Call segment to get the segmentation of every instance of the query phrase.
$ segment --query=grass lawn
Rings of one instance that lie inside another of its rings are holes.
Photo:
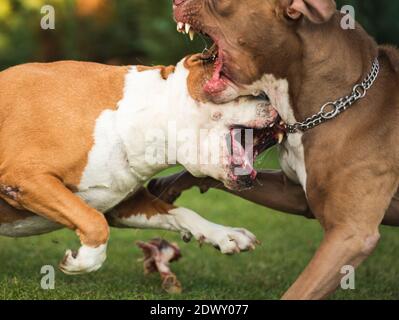
[[[112,230],[108,253],[108,258],[102,269],[94,274],[72,277],[63,274],[57,270],[55,290],[42,290],[40,286],[40,270],[43,265],[57,265],[67,248],[77,248],[79,244],[75,235],[71,232],[66,230],[39,237],[20,239],[0,238],[0,299],[209,299],[278,299],[304,268],[318,246],[322,236],[321,229],[317,222],[281,214],[218,191],[212,191],[205,195],[200,195],[196,189],[185,194],[177,203],[195,210],[208,219],[222,224],[244,227],[254,232],[262,243],[254,252],[241,254],[236,256],[223,256],[213,248],[205,246],[200,249],[196,242],[185,244],[173,233],[161,231],[131,230]],[[331,299],[399,299],[399,274],[398,270],[399,250],[399,230],[392,228],[382,228],[382,239],[375,253],[356,273],[356,290],[350,291],[339,290]],[[157,275],[144,277],[141,263],[136,260],[142,256],[139,249],[133,244],[137,240],[146,240],[160,236],[179,243],[183,254],[183,259],[172,266],[183,285],[184,293],[178,296],[171,296],[163,292]]]

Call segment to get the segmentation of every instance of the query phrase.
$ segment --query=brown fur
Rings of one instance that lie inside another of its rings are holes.
[[[0,181],[7,185],[6,181],[17,179],[23,174],[23,167],[28,166],[31,176],[38,172],[52,174],[60,178],[68,186],[78,186],[82,172],[87,163],[88,152],[93,146],[93,133],[96,119],[106,109],[116,109],[118,101],[123,97],[124,77],[127,71],[126,67],[112,67],[91,63],[67,62],[58,62],[50,64],[30,64],[18,66],[0,73],[0,146]],[[39,152],[40,157],[36,156]]]
[[[207,95],[204,93],[203,88],[205,84],[210,78],[212,75],[213,70],[213,66],[211,63],[207,63],[200,59],[202,55],[198,54],[194,55],[188,57],[185,61],[184,66],[190,71],[187,84],[189,93],[194,99],[201,102],[205,102],[209,100]]]
[[[149,193],[147,189],[142,188],[132,197],[124,201],[112,210],[113,214],[121,218],[127,218],[136,215],[143,214],[150,218],[155,215],[160,214],[169,214],[169,211],[176,207],[161,200]],[[0,224],[11,223],[22,220],[35,215],[34,213],[24,210],[18,210],[0,198]],[[125,227],[121,225],[117,226],[110,215],[106,213],[106,215],[109,220],[111,225],[116,227]]]
[[[146,66],[138,65],[140,66],[136,66],[138,72],[142,72],[150,70],[159,70],[162,79],[167,80],[169,76],[175,72],[175,66],[171,65],[172,66]]]
[[[318,112],[325,103],[347,95],[356,83],[361,82],[370,70],[373,61],[378,55],[381,67],[380,75],[366,97],[337,118],[305,133],[303,137],[307,175],[307,192],[309,207],[324,228],[325,237],[318,251],[308,266],[283,298],[288,299],[315,299],[327,297],[338,285],[341,277],[340,270],[343,265],[358,266],[376,247],[379,237],[378,228],[399,184],[399,152],[397,141],[399,133],[399,100],[398,51],[390,47],[378,47],[372,38],[358,24],[355,30],[343,30],[340,26],[341,17],[339,13],[331,10],[335,4],[333,0],[252,0],[242,1],[226,0],[209,8],[203,5],[206,1],[195,0],[178,5],[175,11],[176,20],[189,23],[214,37],[226,55],[224,70],[238,84],[249,84],[267,74],[272,74],[277,78],[287,79],[290,85],[290,100],[297,120],[301,121]],[[325,23],[318,25],[311,23],[318,19]],[[296,13],[294,8],[303,10]]]
[[[114,218],[116,217],[121,218],[128,218],[135,215],[146,215],[147,218],[151,218],[153,216],[161,214],[169,214],[170,210],[174,209],[176,207],[161,200],[152,195],[146,188],[142,188],[130,198],[124,201],[112,210],[110,214],[107,214],[108,221],[111,226],[118,227],[125,227],[117,223]]]
[[[69,190],[77,187],[88,159],[88,154],[93,145],[93,133],[96,119],[105,109],[115,109],[123,94],[124,78],[128,69],[124,67],[113,67],[92,63],[83,63],[67,61],[49,64],[30,64],[14,67],[0,73],[0,185],[11,186],[20,192],[16,193],[1,193],[0,197],[16,208],[27,210],[46,217],[77,231],[83,243],[94,246],[101,244],[108,238],[108,226],[102,214],[89,207]]]
[[[34,216],[34,214],[28,211],[24,210],[20,210],[16,209],[8,204],[8,203],[1,199],[0,200],[0,225],[2,224],[13,223],[13,222],[26,219],[26,218]]]
[[[194,54],[186,57],[186,59],[184,62],[184,67],[189,70],[189,74],[187,82],[188,90],[191,97],[195,100],[200,102],[204,102],[209,101],[209,99],[202,89],[205,83],[209,80],[212,75],[213,69],[213,64],[205,61],[201,59],[202,54]],[[175,66],[142,66],[140,65],[136,67],[139,72],[142,72],[150,70],[159,70],[161,77],[166,81],[170,75],[174,73],[175,69]]]

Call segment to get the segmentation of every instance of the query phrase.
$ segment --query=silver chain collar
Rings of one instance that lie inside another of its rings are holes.
[[[351,106],[357,101],[365,97],[368,91],[372,86],[376,80],[378,76],[380,69],[380,65],[377,57],[373,63],[371,72],[367,76],[362,83],[358,84],[354,86],[351,94],[333,102],[329,102],[322,106],[320,112],[308,118],[303,122],[298,122],[294,124],[290,124],[286,125],[287,132],[291,134],[299,132],[304,132],[309,130],[325,122],[333,119],[346,110]]]

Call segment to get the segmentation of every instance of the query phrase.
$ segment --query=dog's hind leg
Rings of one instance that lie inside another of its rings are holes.
[[[32,175],[32,173],[23,174],[19,172],[17,182],[13,181],[16,175],[14,169],[12,177],[2,177],[2,182],[5,187],[1,191],[3,196],[8,197],[7,202],[14,203],[24,209],[34,213],[75,231],[80,238],[82,246],[75,254],[69,249],[60,265],[61,270],[68,274],[77,274],[90,272],[98,270],[102,265],[106,258],[106,249],[109,236],[109,227],[104,215],[90,207],[81,199],[72,193],[60,180],[53,176],[48,174],[38,174]]]
[[[55,231],[63,227],[56,223],[28,211],[16,209],[4,200],[0,198],[0,236],[13,237],[13,238],[24,237],[39,235]]]
[[[155,197],[143,188],[131,198],[122,203],[106,215],[110,225],[115,227],[124,228],[132,228],[155,229],[168,230],[178,232],[182,235],[183,240],[188,241],[193,237],[202,243],[206,243],[210,244],[225,254],[231,254],[254,249],[257,242],[256,237],[250,232],[244,229],[228,227],[216,224],[206,220],[191,210],[184,208],[175,207],[160,200]]]

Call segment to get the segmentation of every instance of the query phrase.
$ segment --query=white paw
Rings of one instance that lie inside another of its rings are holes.
[[[201,243],[208,243],[220,250],[224,254],[232,254],[255,249],[255,246],[258,242],[253,234],[245,229],[228,227],[216,224],[206,220],[194,212],[188,209],[180,207],[169,211],[169,215],[163,215],[167,220],[167,224],[168,228],[178,231],[181,233],[183,240],[189,241],[192,235]]]
[[[212,245],[216,248],[220,250],[224,254],[230,254],[239,253],[243,251],[247,251],[254,250],[257,243],[259,243],[254,234],[249,231],[245,229],[239,228],[235,228],[220,226],[217,225],[199,235],[196,235],[196,239],[202,243],[204,242]]]
[[[75,255],[71,250],[67,250],[67,251],[62,261],[59,266],[61,271],[69,275],[74,275],[88,273],[96,271],[101,268],[102,265],[106,259],[106,253],[107,245],[105,244],[95,248],[86,246],[82,246]]]

